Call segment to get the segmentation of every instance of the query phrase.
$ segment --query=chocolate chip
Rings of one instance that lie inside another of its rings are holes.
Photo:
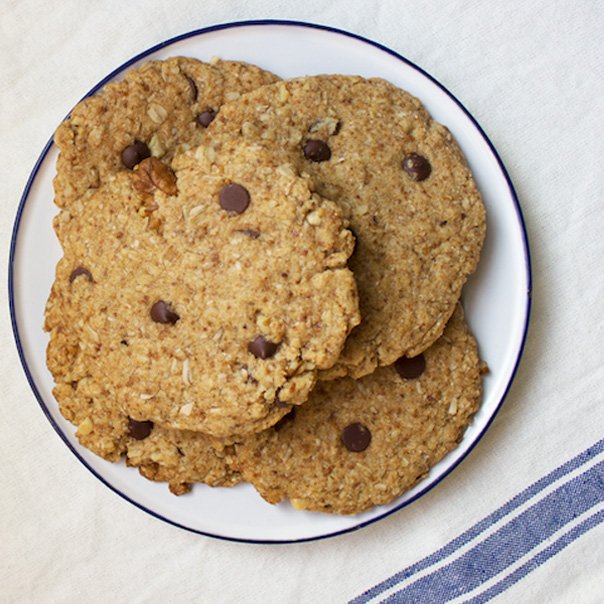
[[[220,206],[225,210],[238,214],[242,214],[247,208],[250,202],[250,196],[247,190],[241,185],[234,182],[223,187],[219,195]]]
[[[243,234],[253,239],[256,239],[260,237],[260,233],[257,231],[250,229],[238,229],[235,231]]]
[[[72,271],[69,278],[71,284],[79,276],[85,276],[89,282],[94,282],[90,271],[83,267],[79,266]]]
[[[309,139],[304,143],[303,150],[305,158],[314,162],[321,162],[329,160],[331,156],[331,151],[326,142],[318,139]]]
[[[248,351],[258,358],[262,359],[266,359],[274,356],[278,348],[278,344],[272,342],[259,335],[254,338],[248,345]]]
[[[165,324],[174,324],[180,319],[179,315],[175,313],[165,301],[159,300],[153,304],[150,310],[150,316],[154,322]]]
[[[428,160],[424,157],[413,152],[405,157],[402,162],[402,167],[412,180],[417,181],[422,181],[428,178],[431,173],[431,166]]]
[[[348,425],[342,432],[341,439],[347,449],[352,452],[361,452],[367,449],[371,441],[371,433],[367,427],[360,423],[356,422]]]
[[[123,163],[126,168],[132,169],[143,160],[151,156],[148,146],[143,142],[136,140],[134,143],[124,148],[121,154],[121,158]]]
[[[124,346],[129,346],[129,344],[127,340],[126,339],[122,339],[121,341],[120,339],[120,344]]]
[[[138,421],[128,417],[128,434],[132,437],[137,440],[142,440],[149,436],[154,426],[153,421]]]
[[[191,77],[186,75],[185,77],[189,85],[190,89],[191,101],[194,102],[197,100],[198,96],[198,88],[195,82]]]
[[[207,128],[216,116],[216,112],[213,108],[209,108],[199,114],[196,119],[198,124],[203,127]]]
[[[404,379],[413,379],[419,377],[424,372],[426,365],[425,359],[423,353],[414,357],[409,358],[405,356],[399,358],[394,364],[395,367],[400,376]]]
[[[274,430],[278,432],[284,427],[295,419],[296,413],[296,407],[294,407],[285,415],[273,426]]]

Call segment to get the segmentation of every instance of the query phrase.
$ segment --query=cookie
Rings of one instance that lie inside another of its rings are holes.
[[[142,432],[143,437],[149,424],[153,427],[148,436],[130,441],[127,450],[126,464],[130,466],[138,467],[140,473],[149,480],[167,482],[172,493],[180,496],[190,491],[193,483],[204,483],[210,486],[232,486],[240,482],[240,475],[230,468],[228,461],[229,447],[221,447],[201,433],[184,430],[165,429],[160,426],[153,426],[151,422],[144,422]],[[130,419],[130,425],[134,424]]]
[[[212,486],[230,486],[240,481],[238,473],[231,470],[226,461],[224,447],[200,433],[165,429],[150,422],[136,422],[123,413],[117,404],[115,392],[106,376],[99,369],[99,341],[89,324],[82,322],[82,308],[94,303],[94,284],[90,273],[81,267],[73,268],[76,259],[68,255],[61,260],[57,268],[57,277],[47,307],[45,327],[52,332],[47,354],[49,368],[56,382],[53,392],[63,416],[77,427],[75,434],[81,445],[109,461],[116,462],[125,457],[128,465],[138,467],[141,474],[149,479],[168,482],[170,490],[179,495],[188,492],[192,482],[202,482]]]
[[[56,219],[56,229],[70,264],[61,263],[47,313],[47,326],[53,339],[71,332],[79,350],[93,354],[95,369],[106,381],[123,413],[137,421],[150,421],[166,427],[199,431],[220,438],[261,430],[275,423],[291,406],[305,402],[320,370],[331,367],[338,357],[349,332],[359,321],[356,283],[346,264],[355,243],[338,207],[310,191],[308,182],[261,148],[237,143],[224,145],[219,153],[205,146],[174,161],[176,174],[154,157],[143,161],[133,172],[118,172],[102,188],[84,197],[84,212],[74,215],[64,210]],[[79,297],[72,316],[64,316],[63,308],[71,295]],[[67,373],[67,368],[55,367],[55,374]],[[50,366],[61,362],[49,357]]]
[[[389,365],[402,355],[415,356],[429,347],[441,334],[458,301],[463,284],[476,267],[485,233],[485,213],[481,198],[460,149],[447,129],[433,120],[418,100],[384,80],[331,75],[295,79],[264,86],[224,106],[205,132],[207,137],[215,146],[236,137],[264,143],[275,156],[291,162],[299,172],[309,174],[318,193],[340,204],[357,238],[357,248],[350,264],[358,283],[362,322],[352,333],[337,365],[322,377],[329,378],[347,374],[357,378],[372,372],[376,367]]]
[[[424,477],[431,467],[457,446],[481,401],[480,366],[476,343],[465,324],[462,309],[458,307],[441,338],[420,356],[409,359],[404,357],[391,366],[377,369],[373,374],[356,381],[350,378],[319,382],[308,401],[267,431],[250,437],[236,447],[234,465],[268,502],[275,503],[287,498],[298,509],[344,514],[356,514],[376,505],[389,503]]]
[[[202,141],[204,131],[225,101],[236,99],[242,94],[264,84],[276,81],[277,77],[253,65],[227,61],[214,61],[210,64],[191,58],[175,57],[160,61],[149,61],[126,73],[125,79],[107,84],[100,92],[80,102],[57,130],[54,140],[60,151],[57,162],[57,174],[54,181],[55,201],[59,207],[69,208],[89,189],[97,189],[112,173],[131,168],[142,159],[151,155],[169,162],[178,148],[197,145]]]

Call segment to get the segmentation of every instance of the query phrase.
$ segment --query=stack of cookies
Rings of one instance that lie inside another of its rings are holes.
[[[185,494],[195,482],[221,487],[248,481],[271,504],[288,499],[295,508],[351,515],[391,501],[417,482],[458,443],[481,401],[481,364],[459,302],[463,285],[477,264],[485,232],[485,209],[464,158],[447,129],[433,121],[418,100],[384,80],[330,74],[285,80],[249,64],[178,57],[143,64],[78,105],[54,136],[60,151],[54,187],[59,212],[53,224],[64,251],[47,305],[45,327],[50,334],[47,356],[61,413],[76,426],[79,443],[111,462],[124,458],[148,479],[167,482],[173,494]]]

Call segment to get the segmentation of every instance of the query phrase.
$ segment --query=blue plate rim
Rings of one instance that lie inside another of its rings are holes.
[[[410,498],[394,508],[352,527],[316,536],[281,540],[240,538],[216,534],[192,528],[165,517],[131,498],[110,483],[91,466],[86,461],[69,441],[51,415],[38,389],[26,360],[18,329],[14,296],[14,263],[20,223],[30,191],[41,165],[53,144],[52,136],[44,147],[27,181],[19,203],[12,231],[9,256],[8,281],[9,309],[12,329],[20,361],[28,382],[44,414],[55,431],[80,462],[99,480],[112,491],[128,502],[155,518],[189,532],[229,542],[256,544],[288,544],[312,542],[343,535],[357,531],[389,516],[411,504],[436,486],[461,464],[482,438],[495,418],[508,394],[517,372],[526,344],[532,306],[532,274],[529,239],[518,197],[508,172],[493,144],[480,125],[460,101],[443,85],[425,70],[397,52],[369,38],[328,25],[295,20],[259,19],[228,22],[197,29],[172,37],[139,53],[115,69],[92,88],[83,98],[92,95],[117,75],[135,63],[157,51],[189,38],[221,30],[250,26],[279,26],[300,27],[325,31],[345,36],[370,45],[389,54],[416,70],[442,90],[461,110],[471,122],[488,146],[504,177],[514,204],[518,222],[521,228],[524,249],[527,284],[526,312],[521,343],[508,383],[490,418],[464,454],[433,482]]]

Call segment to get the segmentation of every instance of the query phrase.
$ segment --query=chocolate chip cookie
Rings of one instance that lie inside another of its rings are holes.
[[[227,61],[213,61],[209,65],[193,58],[175,57],[160,61],[149,61],[128,72],[123,80],[110,83],[96,94],[81,101],[57,130],[54,140],[60,151],[54,183],[56,205],[68,209],[89,189],[96,189],[112,174],[118,171],[131,169],[144,158],[152,156],[169,162],[178,148],[198,145],[203,137],[203,133],[224,102],[237,99],[240,95],[264,84],[276,81],[277,77],[253,65]]]
[[[77,427],[75,434],[81,444],[103,458],[115,462],[126,456],[127,465],[138,467],[142,475],[149,479],[168,482],[171,492],[179,495],[187,492],[195,481],[214,486],[229,486],[240,481],[239,474],[230,469],[225,458],[226,447],[199,433],[166,429],[147,421],[136,421],[124,414],[117,403],[116,393],[109,380],[100,368],[99,356],[103,353],[99,337],[110,324],[106,312],[110,299],[98,296],[98,283],[89,270],[77,264],[79,254],[72,255],[66,231],[75,226],[64,224],[58,227],[66,242],[66,254],[57,267],[56,279],[47,307],[45,326],[52,334],[47,351],[48,366],[56,382],[53,392],[63,416]],[[90,308],[105,309],[94,319],[86,314]],[[119,345],[129,345],[124,339]]]
[[[249,437],[236,447],[234,466],[240,470],[244,480],[251,482],[264,499],[274,504],[289,497],[294,508],[342,514],[356,514],[374,506],[388,503],[413,486],[429,472],[430,468],[456,447],[479,405],[481,393],[480,366],[476,343],[465,324],[462,311],[459,305],[440,339],[422,354],[412,358],[402,357],[391,366],[377,369],[373,374],[356,381],[350,378],[319,382],[307,404],[293,410],[269,430]]]
[[[402,355],[415,356],[425,350],[440,336],[456,305],[467,276],[475,270],[485,233],[485,213],[481,198],[461,151],[447,129],[433,120],[418,100],[384,80],[348,76],[330,75],[300,78],[264,86],[224,106],[207,129],[206,137],[216,145],[236,137],[261,142],[276,156],[293,163],[300,172],[311,175],[316,191],[340,204],[358,241],[350,265],[358,282],[362,323],[353,331],[337,365],[322,377],[329,378],[347,374],[357,378],[370,373],[378,366],[389,365]]]
[[[232,486],[240,481],[239,473],[231,469],[227,460],[231,447],[221,446],[215,441],[200,433],[186,430],[177,430],[155,426],[150,422],[136,422],[129,420],[130,434],[134,433],[141,425],[140,437],[129,440],[126,455],[126,464],[137,468],[146,479],[168,483],[170,491],[177,496],[190,492],[193,483],[204,483],[210,486]]]
[[[74,214],[65,209],[54,222],[65,252],[49,302],[46,327],[51,333],[49,363],[55,375],[70,374],[61,355],[54,352],[52,339],[71,337],[72,364],[78,364],[79,355],[90,353],[98,381],[104,379],[122,413],[136,421],[151,421],[165,427],[194,430],[220,438],[257,431],[273,424],[293,406],[305,402],[320,370],[333,366],[350,331],[359,321],[355,278],[345,265],[355,243],[338,207],[310,191],[309,184],[288,165],[277,161],[265,150],[250,144],[224,144],[219,152],[204,145],[173,160],[175,172],[153,156],[140,162],[132,172],[121,171],[109,178],[105,186],[84,195],[83,212]],[[66,300],[76,298],[72,315],[66,316]]]

